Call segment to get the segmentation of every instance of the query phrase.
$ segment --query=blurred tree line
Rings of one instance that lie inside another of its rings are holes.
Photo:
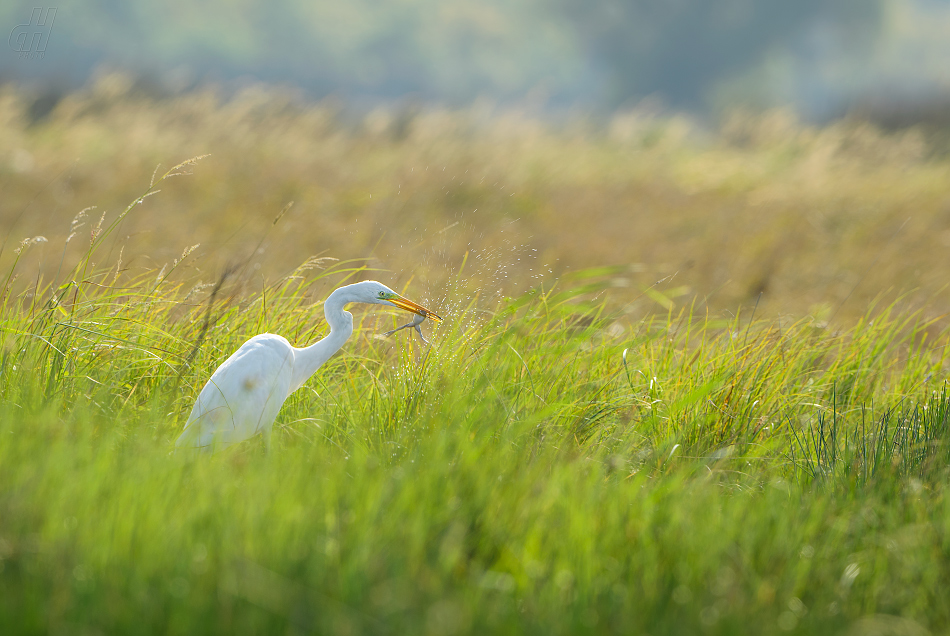
[[[574,32],[589,57],[608,71],[609,85],[607,99],[616,102],[646,94],[658,94],[679,107],[701,107],[715,84],[753,68],[769,50],[779,46],[794,46],[794,39],[810,27],[820,27],[834,32],[836,37],[851,39],[856,46],[872,38],[881,17],[881,1],[875,0],[560,0],[560,12],[568,17]]]
[[[787,45],[809,28],[831,29],[837,38],[873,33],[880,20],[881,0],[351,0],[144,0],[86,0],[58,7],[48,51],[42,60],[18,60],[10,50],[0,60],[0,79],[32,80],[69,87],[84,82],[102,64],[152,75],[168,86],[184,88],[206,80],[226,81],[243,77],[294,84],[317,96],[335,93],[351,99],[392,99],[407,95],[459,105],[480,95],[504,101],[534,95],[547,103],[610,107],[655,93],[674,107],[701,109],[716,84],[754,68],[771,48]],[[0,25],[8,31],[28,20],[35,0],[11,0],[0,6]]]

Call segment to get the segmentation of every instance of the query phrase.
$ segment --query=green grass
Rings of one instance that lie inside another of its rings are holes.
[[[490,306],[456,273],[442,296],[421,299],[447,318],[426,348],[407,337],[374,338],[402,318],[357,309],[357,334],[280,412],[270,455],[258,439],[199,460],[172,454],[172,444],[201,385],[220,362],[252,334],[279,332],[301,345],[324,331],[319,299],[340,282],[373,274],[356,262],[298,271],[264,286],[239,269],[215,284],[190,290],[161,271],[132,276],[114,263],[93,265],[122,215],[100,231],[73,270],[3,299],[0,357],[0,621],[5,633],[309,633],[356,634],[577,633],[724,634],[945,633],[950,630],[950,498],[950,398],[946,390],[947,337],[921,318],[893,307],[874,310],[848,330],[835,331],[813,320],[716,319],[685,309],[633,318],[622,309],[645,292],[614,288],[616,269],[585,270]]]

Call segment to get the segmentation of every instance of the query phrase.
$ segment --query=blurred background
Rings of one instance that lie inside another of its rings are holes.
[[[174,263],[191,244],[201,243],[175,274],[207,282],[238,260],[263,277],[285,275],[313,256],[363,260],[395,279],[438,285],[470,255],[468,270],[497,295],[512,294],[545,278],[591,266],[618,265],[617,287],[652,290],[636,302],[663,309],[696,301],[720,312],[758,303],[762,312],[831,317],[863,313],[873,299],[912,301],[942,312],[950,218],[947,163],[950,140],[950,2],[942,0],[384,0],[154,1],[89,0],[37,8],[35,1],[11,0],[0,5],[0,27],[8,38],[0,55],[0,267],[19,257],[24,279],[52,278],[51,263],[74,258],[76,228],[107,222],[146,189],[155,167],[210,153],[188,179],[168,184],[125,222],[111,257],[130,275]],[[15,253],[22,239],[45,238]]]
[[[0,60],[0,79],[24,81],[56,92],[81,86],[103,66],[134,72],[158,91],[181,91],[210,81],[239,84],[255,81],[293,85],[315,98],[338,95],[355,104],[410,98],[460,107],[481,96],[503,102],[527,102],[549,110],[578,107],[608,111],[652,95],[670,108],[708,114],[742,103],[759,107],[791,104],[808,119],[827,119],[858,105],[915,106],[945,99],[950,88],[950,4],[944,0],[708,0],[362,0],[345,3],[303,0],[124,2],[117,0],[86,0],[41,9],[55,9],[53,33],[42,59],[21,60],[8,52]],[[11,0],[0,9],[4,35],[30,21],[35,1]]]

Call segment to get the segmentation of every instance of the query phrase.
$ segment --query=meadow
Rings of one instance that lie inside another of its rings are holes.
[[[0,620],[4,633],[327,633],[937,634],[950,632],[950,497],[950,396],[946,387],[947,159],[937,139],[918,129],[889,135],[854,120],[810,129],[779,113],[728,120],[715,132],[643,109],[602,122],[582,119],[555,126],[481,104],[469,112],[382,110],[355,117],[333,103],[310,105],[276,91],[250,90],[229,100],[207,93],[156,97],[121,77],[108,77],[39,117],[27,93],[7,88],[0,98],[4,246],[0,333]],[[353,306],[355,335],[280,411],[270,453],[258,438],[210,457],[184,457],[171,451],[195,396],[213,369],[248,337],[267,330],[305,344],[324,333],[321,300],[338,284],[370,277],[443,314],[426,347],[405,330],[388,339],[378,335],[405,320],[399,313]]]

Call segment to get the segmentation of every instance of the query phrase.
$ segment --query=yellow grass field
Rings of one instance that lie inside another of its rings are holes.
[[[469,254],[465,278],[485,297],[511,295],[565,272],[596,266],[622,266],[615,285],[634,288],[616,295],[635,314],[693,304],[723,318],[757,304],[761,316],[811,317],[850,324],[875,299],[887,304],[899,297],[903,306],[936,318],[947,311],[950,237],[950,161],[924,129],[886,134],[855,120],[816,129],[799,124],[781,111],[756,117],[735,114],[712,133],[682,118],[655,116],[646,108],[601,120],[580,117],[556,124],[482,104],[465,111],[395,108],[357,116],[333,102],[308,103],[278,89],[247,89],[227,101],[213,91],[153,98],[122,75],[108,75],[87,90],[65,97],[45,120],[30,123],[30,96],[7,86],[0,99],[0,226],[7,237],[0,264],[9,264],[20,239],[46,237],[22,256],[18,282],[55,273],[75,216],[90,206],[65,254],[66,265],[78,259],[103,213],[106,224],[146,188],[156,168],[205,154],[190,177],[172,181],[123,222],[105,258],[130,274],[169,266],[197,244],[175,275],[190,283],[212,283],[229,266],[240,265],[268,280],[287,274],[314,256],[361,260],[398,286],[412,280],[433,297]]]

